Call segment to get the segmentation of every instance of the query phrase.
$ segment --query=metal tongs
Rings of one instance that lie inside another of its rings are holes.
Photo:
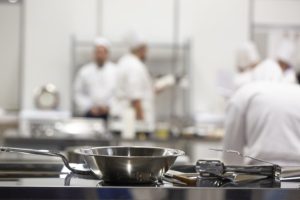
[[[248,158],[269,165],[262,165],[236,166],[226,165],[219,160],[199,160],[196,162],[196,166],[188,166],[188,168],[192,168],[193,173],[179,172],[182,170],[170,170],[164,175],[164,179],[169,182],[173,182],[177,184],[177,181],[183,182],[185,186],[200,186],[209,187],[211,186],[216,187],[220,187],[228,183],[238,184],[248,182],[264,179],[267,179],[277,183],[279,182],[281,173],[281,168],[279,165],[266,161],[248,156],[244,155],[237,151],[232,150],[212,149],[211,150],[224,152],[229,153],[233,153],[244,158]],[[177,171],[180,173],[175,173]],[[177,180],[174,182],[174,179]]]
[[[242,175],[259,176],[267,178],[272,178],[275,180],[280,180],[281,168],[279,165],[270,162],[244,155],[237,151],[232,150],[212,149],[211,150],[224,152],[227,153],[233,153],[244,158],[249,158],[254,160],[260,162],[268,164],[268,165],[261,165],[239,166],[225,166],[221,161],[217,160],[198,160],[196,165],[196,169],[200,176],[200,178],[219,178],[225,180],[234,181],[236,176],[238,175]]]

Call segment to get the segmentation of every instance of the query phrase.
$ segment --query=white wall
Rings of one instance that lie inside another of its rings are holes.
[[[216,72],[220,68],[234,69],[234,50],[238,44],[246,40],[248,35],[248,0],[179,0],[179,40],[192,39],[193,51],[192,59],[193,67],[193,110],[201,110],[218,111],[222,109],[222,98],[217,94],[215,85],[216,79]],[[168,42],[173,42],[173,13],[174,0],[124,0],[120,1],[116,0],[103,0],[103,10],[104,10],[102,22],[103,34],[109,36],[113,40],[118,40],[123,34],[132,29],[135,29],[146,37],[151,42],[161,41]]]
[[[58,88],[61,94],[61,109],[70,109],[70,97],[71,91],[70,81],[71,49],[71,36],[74,34],[80,37],[94,37],[96,34],[96,0],[25,0],[25,31],[24,40],[25,42],[24,55],[23,93],[23,109],[30,109],[34,107],[33,102],[33,95],[34,91],[37,87],[49,82],[55,84]]]
[[[12,4],[5,2],[1,2],[0,5],[0,53],[0,83],[1,87],[0,92],[0,108],[9,109],[18,109],[19,107],[20,87],[19,89],[20,82],[19,77],[20,69],[19,65],[20,59],[19,60],[20,30],[20,14],[21,16],[20,8],[21,8],[20,4]]]
[[[216,87],[216,76],[218,71],[222,69],[227,69],[232,72],[234,68],[234,51],[239,44],[247,39],[249,30],[248,15],[248,0],[228,0],[224,1],[220,0],[201,0],[197,1],[191,0],[185,0],[180,2],[182,11],[180,30],[181,30],[181,38],[191,37],[193,40],[193,45],[194,49],[193,54],[193,95],[194,111],[207,111],[218,112],[223,110],[223,99],[218,93]]]
[[[118,41],[124,39],[124,35],[133,30],[137,31],[144,37],[151,42],[162,42],[169,43],[173,41],[173,4],[174,0],[115,0],[102,0],[103,17],[101,21],[102,23],[102,33],[109,38],[114,41]]]
[[[255,0],[254,19],[255,23],[264,24],[271,24],[292,25],[296,25],[294,24],[300,25],[300,1],[298,0]]]

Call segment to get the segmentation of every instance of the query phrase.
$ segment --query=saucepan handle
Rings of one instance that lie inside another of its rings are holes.
[[[10,152],[17,153],[30,154],[48,156],[52,156],[61,158],[67,168],[74,173],[79,174],[88,175],[92,174],[91,170],[89,169],[76,169],[70,166],[70,164],[68,160],[63,154],[58,151],[50,150],[41,150],[22,148],[3,147],[0,147],[0,152]]]

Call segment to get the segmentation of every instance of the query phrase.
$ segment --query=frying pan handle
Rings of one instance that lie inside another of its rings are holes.
[[[0,147],[0,152],[12,152],[16,153],[31,154],[39,155],[52,156],[57,156],[57,153],[53,151],[47,150],[40,150],[30,149],[20,148],[4,147]]]
[[[74,173],[79,174],[87,175],[91,174],[91,171],[89,169],[83,170],[78,170],[70,166],[70,164],[67,158],[62,154],[58,151],[50,150],[41,150],[22,148],[3,147],[0,147],[0,152],[12,152],[17,153],[30,154],[48,156],[52,156],[61,158],[67,168]]]

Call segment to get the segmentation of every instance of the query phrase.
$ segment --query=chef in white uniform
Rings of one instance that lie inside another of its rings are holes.
[[[86,117],[107,119],[109,115],[111,106],[115,95],[116,89],[116,80],[117,76],[116,67],[113,63],[108,60],[109,54],[110,43],[107,39],[98,37],[95,41],[94,57],[94,61],[83,66],[79,71],[75,80],[74,91],[75,89],[75,103],[77,112],[81,115]]]
[[[140,35],[136,34],[131,34],[127,41],[130,47],[128,53],[121,57],[118,64],[119,72],[119,86],[122,92],[123,97],[125,100],[125,107],[128,106],[133,108],[135,112],[136,119],[144,123],[147,129],[153,130],[154,126],[155,119],[154,106],[155,90],[152,79],[150,75],[149,71],[145,64],[147,53],[147,45],[144,39]],[[127,109],[123,107],[124,110]]]
[[[261,63],[254,69],[252,73],[252,77],[253,81],[262,80],[280,82],[292,83],[296,83],[296,74],[292,66],[292,62],[294,51],[294,44],[290,41],[286,39],[282,41],[281,41],[276,51],[276,56],[272,59],[267,59]]]
[[[258,81],[246,85],[236,92],[230,101],[227,108],[226,127],[224,142],[224,149],[231,150],[235,150],[250,156],[264,160],[281,165],[300,165],[300,88],[298,85],[279,82],[262,81]],[[251,160],[245,160],[240,157],[233,154],[224,153],[223,158],[226,163],[231,164],[262,164]]]
[[[243,44],[237,49],[236,56],[236,63],[238,72],[235,77],[234,80],[234,85],[235,89],[237,89],[245,84],[249,83],[252,79],[251,72],[259,63],[260,61],[260,57],[257,48],[253,42],[249,41]]]
[[[294,46],[292,42],[286,39],[281,41],[276,51],[274,58],[269,58],[261,62],[260,61],[257,49],[256,48],[253,43],[248,42],[243,45],[238,49],[237,56],[237,65],[240,72],[237,75],[234,80],[235,90],[246,84],[257,81],[269,81],[276,82],[297,83],[296,75],[291,63],[293,58],[294,50]]]

